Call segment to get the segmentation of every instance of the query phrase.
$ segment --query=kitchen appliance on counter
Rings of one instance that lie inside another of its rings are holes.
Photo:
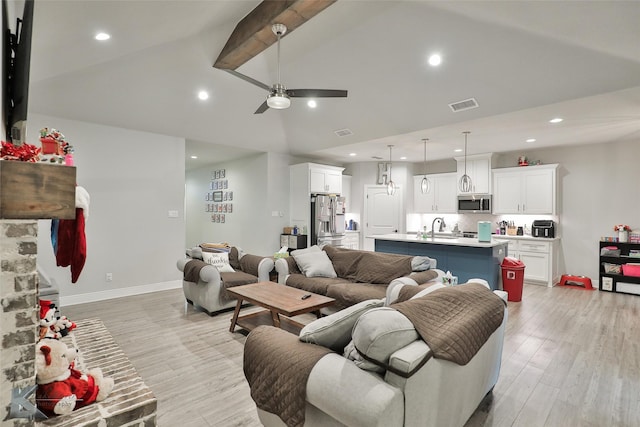
[[[344,247],[345,229],[345,198],[340,196],[315,194],[311,196],[311,245],[318,245],[327,244],[340,247]]]
[[[466,213],[491,213],[491,195],[485,194],[480,195],[476,194],[474,195],[462,195],[458,196],[457,206],[457,210],[459,214]]]
[[[552,220],[534,220],[532,224],[532,229],[531,233],[532,237],[555,238],[555,222]]]
[[[492,227],[492,223],[488,221],[478,221],[477,225],[478,227],[478,241],[481,242],[491,242],[492,232],[491,233]]]

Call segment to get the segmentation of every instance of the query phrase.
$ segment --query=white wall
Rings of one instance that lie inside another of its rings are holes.
[[[176,261],[184,252],[185,231],[184,208],[184,139],[51,117],[30,113],[28,123],[28,141],[39,146],[38,130],[44,127],[55,128],[64,134],[67,140],[75,149],[75,162],[77,169],[77,183],[88,191],[91,197],[89,216],[86,226],[87,260],[78,282],[71,285],[69,268],[56,267],[50,236],[50,221],[39,221],[38,264],[53,279],[60,289],[61,305],[66,305],[180,286],[181,275],[176,266]],[[168,210],[178,210],[179,218],[168,218]],[[112,283],[105,280],[106,272],[114,274]]]
[[[192,247],[203,242],[226,242],[232,245],[241,247],[245,252],[262,255],[272,255],[279,247],[279,237],[283,227],[288,223],[289,156],[270,153],[266,153],[233,161],[218,163],[187,172],[186,187],[187,232],[185,246]],[[210,213],[205,211],[205,193],[212,191],[208,190],[211,179],[211,171],[225,169],[229,185],[229,190],[233,190],[233,213],[225,215],[225,223],[212,223]],[[284,212],[282,217],[271,215],[273,211]]]

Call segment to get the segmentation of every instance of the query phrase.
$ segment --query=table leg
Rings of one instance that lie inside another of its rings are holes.
[[[230,327],[229,332],[234,332],[238,317],[242,304],[242,298],[238,298],[238,301],[232,318]]]
[[[316,316],[318,319],[322,317],[322,314],[320,310],[317,310],[313,312]]]
[[[277,312],[273,311],[271,311],[272,320],[273,326],[280,328],[280,320],[279,315]]]

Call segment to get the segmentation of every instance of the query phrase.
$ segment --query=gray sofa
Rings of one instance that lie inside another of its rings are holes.
[[[228,254],[229,265],[233,268],[234,272],[221,272],[212,265],[205,265],[199,271],[198,280],[183,278],[183,290],[186,302],[199,307],[211,316],[230,308],[235,307],[237,300],[227,295],[226,288],[270,280],[270,275],[274,267],[274,262],[272,258],[243,253],[236,247],[230,247]],[[188,262],[195,260],[203,261],[203,253],[200,246],[187,251],[187,257],[177,260],[177,268],[184,273]]]
[[[506,293],[502,291],[492,291],[503,300],[503,320],[465,365],[434,356],[432,348],[418,336],[409,321],[390,307],[375,306],[375,301],[366,301],[311,323],[300,332],[300,341],[331,348],[335,351],[321,357],[311,369],[304,393],[305,426],[364,427],[462,427],[497,382],[500,370],[505,329],[507,320]],[[248,359],[247,348],[261,348],[284,334],[274,328],[270,328],[253,337],[249,335],[245,349],[245,366],[262,366],[261,354]],[[292,336],[287,343],[269,351],[269,360],[288,357],[300,343]],[[278,415],[260,408],[265,405],[258,405],[258,415],[263,425],[269,427],[282,427],[286,424]],[[445,287],[441,284],[435,284],[421,290],[411,299],[423,297]],[[377,360],[387,367],[381,371],[367,365],[368,360]],[[417,287],[406,280],[396,282],[396,288]],[[366,355],[361,357],[347,350],[353,344]],[[455,310],[454,318],[467,311]],[[339,350],[350,340],[343,353]],[[475,322],[483,322],[483,317]]]
[[[279,283],[336,299],[336,305],[322,310],[325,314],[340,310],[365,300],[385,298],[388,286],[395,280],[403,277],[410,278],[419,284],[442,277],[443,272],[436,269],[437,264],[435,259],[333,247],[327,245],[320,248],[316,246],[300,251],[293,251],[290,257],[277,259],[275,265]],[[318,266],[320,262],[326,262],[322,267]],[[307,268],[301,269],[299,264]],[[330,268],[325,264],[330,262]],[[325,254],[318,254],[320,250]]]

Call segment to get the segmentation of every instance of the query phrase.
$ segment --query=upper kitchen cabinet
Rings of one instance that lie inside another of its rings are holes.
[[[432,174],[426,175],[430,182],[430,186],[429,191],[425,194],[421,192],[421,183],[424,175],[416,176],[413,177],[414,199],[414,211],[417,213],[457,213],[456,199],[456,190],[457,182],[455,173],[444,173],[442,174]]]
[[[345,168],[311,163],[302,163],[290,166],[290,177],[292,186],[299,186],[303,188],[307,194],[342,194],[342,172]]]
[[[556,178],[557,164],[497,169],[493,169],[493,214],[545,214],[552,215],[556,214]]]
[[[458,195],[471,194],[491,194],[491,161],[493,154],[491,153],[484,153],[486,154],[470,155],[466,157],[466,172],[469,177],[471,177],[472,187],[472,191],[469,193],[465,193],[460,190],[459,185],[456,185]],[[465,157],[455,157],[457,164],[457,181],[458,183],[465,172]]]

